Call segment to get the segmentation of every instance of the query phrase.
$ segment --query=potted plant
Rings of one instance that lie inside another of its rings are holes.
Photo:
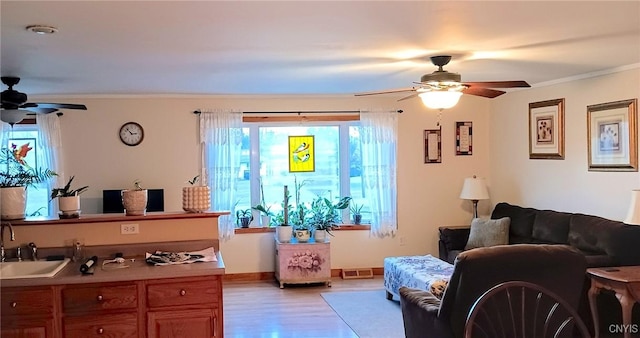
[[[291,207],[289,204],[290,195],[288,190],[288,186],[284,184],[284,198],[282,204],[282,212],[276,215],[273,221],[277,224],[276,231],[276,237],[279,243],[286,243],[290,242],[293,234],[292,227],[289,223],[289,215],[288,213]]]
[[[50,199],[52,200],[58,198],[58,204],[60,212],[60,218],[78,218],[80,214],[80,202],[79,195],[88,189],[88,186],[84,186],[80,188],[76,189],[71,189],[71,185],[74,178],[72,175],[66,185],[62,188],[56,188],[52,189]]]
[[[187,187],[183,187],[182,192],[183,210],[189,212],[201,213],[210,209],[211,202],[210,189],[209,187],[201,184],[196,185],[199,181],[200,175],[196,175],[193,179],[187,182],[191,185]]]
[[[354,224],[358,225],[361,224],[362,218],[362,216],[361,211],[364,205],[360,205],[356,203],[354,203],[351,207],[350,205],[350,210],[353,216],[353,220]]]
[[[326,241],[328,235],[334,236],[331,232],[336,226],[336,225],[340,220],[339,210],[343,210],[349,207],[350,202],[352,198],[350,197],[341,197],[336,203],[332,203],[327,197],[318,196],[312,203],[310,213],[311,215],[307,221],[310,227],[315,228],[314,237],[317,242],[322,242]]]
[[[253,219],[251,208],[247,209],[241,210],[236,211],[236,218],[237,224],[238,224],[243,228],[248,228],[250,223]]]
[[[267,205],[265,200],[263,186],[262,181],[263,180],[259,179],[260,185],[261,203],[251,208],[254,210],[258,210],[261,214],[261,225],[264,227],[269,227],[271,223],[271,218],[275,215],[270,211],[271,207]]]
[[[126,189],[121,191],[122,195],[122,200],[123,206],[125,210],[125,215],[130,216],[144,216],[146,213],[147,200],[148,196],[148,191],[142,188],[138,179],[134,183],[134,189]]]
[[[2,201],[0,211],[0,218],[4,220],[12,220],[25,218],[26,199],[26,188],[45,181],[58,174],[48,169],[36,169],[32,168],[26,163],[25,158],[28,152],[32,149],[28,143],[18,147],[12,143],[12,149],[4,148],[0,149],[0,195]]]

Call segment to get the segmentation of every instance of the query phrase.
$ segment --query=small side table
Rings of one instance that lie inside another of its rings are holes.
[[[595,328],[595,337],[599,338],[599,324],[596,297],[602,289],[613,290],[621,305],[623,321],[624,333],[624,338],[631,338],[631,330],[632,310],[635,302],[640,302],[640,266],[624,266],[621,267],[591,268],[587,269],[587,273],[591,279],[591,286],[588,293],[589,302]]]
[[[331,285],[330,242],[315,242],[314,238],[306,242],[299,242],[294,238],[288,243],[279,242],[277,238],[275,240],[275,278],[280,282],[280,289],[286,284],[325,283],[329,288]]]

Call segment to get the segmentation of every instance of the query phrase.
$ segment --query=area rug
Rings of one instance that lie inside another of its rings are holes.
[[[387,300],[385,290],[380,288],[380,290],[358,291],[332,292],[322,293],[321,295],[328,304],[343,320],[360,338],[378,338],[382,337],[389,338],[400,338],[405,337],[402,315],[399,301],[395,300]]]

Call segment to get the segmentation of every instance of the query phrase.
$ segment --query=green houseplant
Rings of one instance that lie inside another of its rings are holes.
[[[58,204],[60,212],[60,218],[78,218],[80,214],[80,202],[79,195],[88,189],[88,186],[84,186],[77,189],[71,189],[71,185],[75,177],[71,176],[69,180],[64,187],[60,188],[56,188],[52,189],[51,194],[51,200],[58,198]]]
[[[252,210],[250,207],[249,209],[239,210],[236,211],[236,218],[237,224],[241,226],[243,228],[248,228],[250,223],[253,219]]]
[[[364,205],[355,203],[349,207],[350,209],[350,211],[353,216],[353,218],[354,224],[358,225],[361,224],[362,218],[362,216],[361,211]]]
[[[261,214],[261,225],[264,227],[269,227],[271,224],[271,218],[275,215],[271,211],[270,212],[271,206],[267,205],[265,200],[263,186],[262,179],[259,179],[260,183],[260,185],[261,203],[251,208],[254,210],[258,210]]]
[[[45,181],[57,175],[54,171],[47,169],[39,168],[35,169],[31,167],[26,163],[25,158],[28,152],[32,149],[28,143],[19,147],[13,143],[11,148],[0,148],[0,194],[3,202],[0,211],[0,219],[7,220],[22,219],[25,217],[26,198],[26,188]]]
[[[336,227],[336,225],[340,220],[340,214],[339,210],[347,209],[352,199],[351,197],[345,197],[339,198],[337,202],[334,203],[325,197],[319,196],[311,203],[310,215],[306,222],[309,226],[315,230],[314,234],[316,241],[326,241],[326,235],[334,235],[330,232]]]

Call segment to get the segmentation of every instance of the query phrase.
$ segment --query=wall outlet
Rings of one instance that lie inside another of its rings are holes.
[[[139,225],[137,224],[121,224],[121,234],[126,235],[135,234],[139,234]]]

